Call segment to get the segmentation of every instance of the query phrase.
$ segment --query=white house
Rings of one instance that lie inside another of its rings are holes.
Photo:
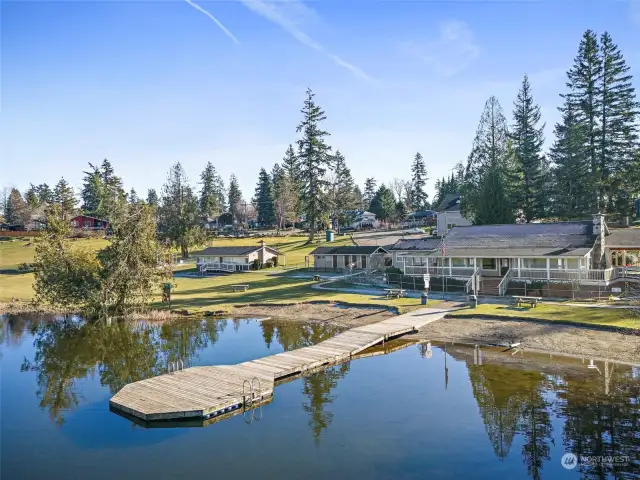
[[[191,255],[196,257],[196,265],[199,272],[204,273],[214,271],[223,271],[227,272],[246,271],[253,269],[254,260],[258,260],[262,264],[269,262],[276,262],[278,257],[282,255],[278,250],[267,246],[262,242],[257,246],[232,246],[210,247],[198,252],[195,252]]]
[[[322,271],[366,270],[372,270],[383,269],[387,266],[391,266],[391,259],[386,249],[376,246],[337,246],[335,247],[318,247],[310,253],[314,261],[314,269]]]
[[[468,226],[472,223],[461,215],[460,206],[460,194],[447,194],[436,210],[437,214],[437,227],[439,235],[443,235],[456,226]]]

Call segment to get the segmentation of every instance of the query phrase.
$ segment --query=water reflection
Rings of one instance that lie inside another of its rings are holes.
[[[640,385],[631,366],[618,365],[608,362],[585,362],[572,361],[559,369],[556,364],[550,373],[548,364],[540,363],[542,356],[530,355],[526,363],[497,351],[484,350],[479,363],[476,351],[472,360],[470,347],[449,347],[445,354],[465,362],[474,395],[490,442],[497,458],[503,460],[509,455],[515,436],[521,436],[523,461],[531,478],[539,479],[544,465],[550,458],[551,449],[555,447],[553,417],[564,419],[562,439],[564,450],[579,456],[627,456],[631,461],[625,464],[606,462],[591,464],[581,464],[578,468],[584,478],[636,478],[640,473]]]

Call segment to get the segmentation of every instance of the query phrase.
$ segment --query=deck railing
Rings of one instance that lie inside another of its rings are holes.
[[[215,262],[207,262],[199,265],[199,271],[202,273],[209,271],[215,271],[234,272],[237,270],[249,270],[249,265]],[[247,267],[243,268],[240,267]]]
[[[538,269],[512,269],[514,278],[549,280],[586,281],[598,281],[607,282],[617,277],[617,273],[613,267],[608,269],[599,270],[574,269],[570,270]]]
[[[421,266],[417,265],[411,266],[404,264],[404,275],[421,275],[428,274],[436,276],[441,276],[462,277],[467,278],[472,276],[475,272],[473,267],[457,267],[425,266],[427,265]]]
[[[513,275],[513,269],[509,269],[506,273],[501,281],[498,286],[499,295],[503,296],[505,295],[508,288],[509,282]]]
[[[465,286],[465,290],[467,294],[471,293],[474,289],[474,284],[475,284],[477,280],[476,280],[480,275],[481,270],[479,267],[478,270],[477,268],[471,277],[470,277]]]

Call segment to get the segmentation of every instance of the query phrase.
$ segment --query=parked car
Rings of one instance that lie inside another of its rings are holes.
[[[436,227],[434,227],[431,232],[432,236],[438,236],[438,228]]]
[[[414,234],[422,234],[425,232],[420,228],[414,227],[416,228],[411,228],[404,231],[404,233],[409,235]]]

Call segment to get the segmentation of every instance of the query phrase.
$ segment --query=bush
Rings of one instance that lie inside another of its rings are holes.
[[[26,263],[21,263],[18,267],[18,271],[21,273],[32,273],[36,271],[34,264],[28,263],[24,262]]]
[[[252,263],[252,266],[253,270],[258,270],[262,268],[262,267],[261,263],[259,259],[254,259]]]
[[[274,267],[278,267],[279,265],[279,261],[277,256],[272,259],[273,261],[273,265]]]
[[[271,268],[273,265],[273,263],[271,259],[270,259],[265,263],[265,267],[267,268]]]
[[[390,274],[402,274],[403,272],[399,268],[395,267],[388,267],[390,268],[386,268],[385,273]]]

